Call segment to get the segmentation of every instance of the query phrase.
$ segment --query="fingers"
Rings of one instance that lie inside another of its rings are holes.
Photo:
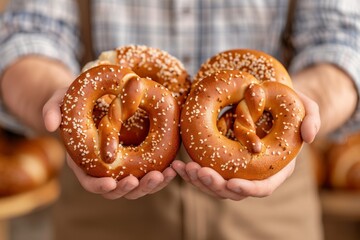
[[[102,195],[108,199],[116,199],[122,197],[129,199],[137,199],[146,195],[154,193],[160,190],[169,184],[169,183],[176,175],[175,171],[169,168],[167,168],[163,173],[156,171],[152,171],[145,175],[140,181],[133,176],[129,176],[119,181],[116,189],[110,192]]]
[[[100,194],[105,198],[110,199],[124,198],[129,199],[137,199],[146,195],[155,193],[161,190],[169,184],[175,177],[177,172],[185,181],[190,183],[206,194],[221,199],[229,199],[237,201],[241,200],[247,197],[265,197],[271,195],[294,171],[296,160],[292,161],[279,172],[265,180],[249,180],[234,178],[235,179],[226,180],[218,173],[213,169],[201,166],[195,162],[185,163],[178,160],[174,161],[171,168],[165,169],[162,173],[158,171],[152,171],[145,175],[140,181],[135,177],[130,175],[117,182],[113,179],[109,177],[100,178],[96,178],[86,175],[68,156],[67,161],[69,166],[74,172],[83,188],[91,193]]]
[[[118,182],[115,189],[106,193],[102,194],[103,197],[107,199],[117,199],[122,197],[132,191],[139,186],[139,180],[135,177],[131,175],[124,178]]]
[[[218,173],[214,170],[206,167],[202,167],[198,164],[194,162],[187,163],[187,164],[180,161],[174,161],[172,166],[179,175],[186,181],[192,184],[200,190],[212,196],[222,199],[229,199],[238,201],[248,197],[263,197],[271,195],[292,173],[295,167],[295,159],[284,168],[281,171],[267,179],[263,180],[252,181],[243,179],[233,178],[235,179],[226,180]]]
[[[175,170],[185,181],[190,183],[196,187],[203,192],[211,196],[221,199],[225,199],[240,200],[244,198],[243,196],[233,192],[227,189],[226,185],[227,181],[220,176],[217,172],[212,169],[208,168],[202,168],[198,163],[192,162],[186,164],[180,161],[174,161],[172,166]]]
[[[173,169],[169,167],[162,172],[156,171],[152,171],[146,174],[140,181],[135,177],[131,175],[124,178],[117,182],[113,178],[109,177],[104,177],[100,178],[92,177],[88,175],[80,168],[76,164],[68,155],[67,157],[67,163],[78,179],[83,188],[87,191],[96,194],[101,194],[104,198],[109,199],[117,199],[123,197],[127,199],[136,199],[144,196],[150,194],[152,194],[163,189],[165,187],[176,177],[176,173]]]
[[[243,199],[246,197],[241,194],[237,193],[233,191],[227,187],[227,182],[229,182],[222,177],[222,176],[212,169],[208,168],[201,168],[198,172],[198,176],[202,184],[206,186],[208,190],[215,194],[218,198],[229,199],[238,201]]]
[[[152,171],[147,174],[139,181],[139,185],[135,189],[128,193],[124,195],[125,198],[130,199],[137,199],[146,195],[147,195],[154,189],[164,181],[164,177],[161,173],[161,172],[156,171]]]
[[[261,197],[265,197],[271,195],[288,177],[292,174],[295,167],[296,160],[293,160],[279,172],[265,180],[258,180],[252,181],[241,179],[230,179],[227,184],[227,187],[233,191],[238,193],[244,196]]]
[[[99,178],[92,177],[87,175],[68,157],[67,160],[69,167],[73,170],[81,185],[89,192],[97,194],[101,194],[104,198],[111,199],[123,198],[130,199],[137,199],[146,195],[155,193],[161,190],[169,184],[176,176],[176,172],[186,181],[192,184],[200,190],[209,195],[221,199],[229,199],[237,201],[241,200],[247,197],[265,197],[271,195],[292,173],[295,167],[295,159],[279,172],[267,179],[263,180],[250,181],[243,179],[235,179],[225,180],[221,175],[211,168],[201,167],[198,163],[192,162],[186,164],[180,161],[174,161],[171,168],[165,169],[162,173],[158,171],[152,171],[145,175],[140,181],[135,177],[131,175],[124,178],[118,182],[109,177]]]
[[[57,90],[54,94],[45,104],[43,108],[43,117],[45,126],[48,131],[53,132],[60,126],[61,120],[60,104],[67,89],[68,88],[64,88]]]
[[[174,160],[172,164],[171,163],[171,167],[178,173],[181,178],[187,182],[190,182],[190,178],[187,173],[185,169],[186,167],[186,163],[180,160]]]
[[[107,194],[103,195],[105,198],[112,199],[123,197],[127,199],[137,199],[147,195],[152,194],[161,190],[171,182],[171,181],[176,175],[175,171],[170,168],[166,168],[162,173],[158,171],[152,171],[148,173],[139,181],[139,180],[132,176],[134,182],[130,183],[128,180],[127,177],[119,181],[118,186],[115,190]],[[135,179],[137,180],[135,185]],[[124,180],[128,182],[124,183]],[[128,186],[128,189],[124,188]]]
[[[176,171],[183,180],[187,182],[192,184],[204,192],[212,196],[216,196],[216,195],[206,188],[206,186],[202,184],[202,182],[198,179],[197,172],[201,167],[197,164],[193,162],[187,164],[179,160],[175,160],[172,164],[172,168]]]
[[[176,176],[177,175],[175,171],[170,167],[167,167],[162,173],[164,177],[163,183],[162,181],[156,188],[155,188],[150,192],[148,193],[151,194],[155,193],[161,190],[167,186]]]
[[[216,193],[209,189],[208,188],[207,186],[209,186],[213,183],[211,183],[212,179],[210,178],[206,178],[209,176],[202,176],[202,179],[200,179],[199,172],[201,170],[201,166],[198,164],[194,162],[191,162],[187,164],[186,163],[185,170],[190,180],[190,184],[191,183],[202,191],[212,196],[219,197]]]
[[[79,167],[76,164],[68,155],[67,158],[67,163],[70,168],[78,179],[83,188],[89,192],[97,194],[104,194],[111,191],[115,189],[117,185],[115,180],[114,179],[109,177],[99,178],[92,177],[84,173],[84,171]]]
[[[301,131],[302,137],[305,142],[309,143],[313,142],[316,136],[319,131],[321,124],[320,116],[319,107],[315,102],[303,94],[302,93],[298,93],[305,107],[305,110],[306,114],[301,126]]]

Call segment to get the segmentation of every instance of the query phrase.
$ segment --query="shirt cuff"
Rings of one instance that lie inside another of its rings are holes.
[[[8,112],[2,100],[0,100],[0,126],[3,128],[13,132],[19,134],[26,136],[30,136],[34,134],[33,130],[30,128],[21,123],[20,121]]]
[[[289,71],[293,73],[297,72],[307,67],[320,62],[332,63],[340,68],[349,75],[352,79],[357,90],[358,96],[360,96],[360,54],[353,49],[346,46],[341,46],[334,44],[327,44],[325,45],[317,46],[309,48],[295,56],[291,64]],[[334,132],[331,136],[337,138],[341,138],[355,131],[360,130],[360,104],[358,103],[355,111],[351,118],[341,127]]]

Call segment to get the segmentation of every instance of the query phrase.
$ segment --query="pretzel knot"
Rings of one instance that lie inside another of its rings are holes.
[[[202,166],[213,168],[225,178],[264,179],[276,173],[291,161],[300,150],[302,143],[300,131],[300,126],[305,113],[304,106],[295,92],[289,87],[279,82],[273,81],[263,81],[259,80],[249,73],[236,70],[219,70],[200,80],[191,91],[184,106],[181,117],[181,132],[183,143],[191,158]],[[271,115],[271,124],[261,136],[257,135],[257,130],[264,115]],[[221,123],[217,122],[219,113],[229,105],[230,109],[224,118],[220,117]]]
[[[140,78],[131,78],[124,83],[120,94],[112,100],[108,110],[108,114],[103,117],[100,121],[98,128],[99,139],[100,141],[101,156],[104,162],[109,163],[113,163],[116,159],[116,152],[119,145],[119,135],[121,128],[123,122],[133,115],[140,106],[141,101],[145,92],[145,88],[144,83]],[[138,94],[131,94],[135,92]]]
[[[109,176],[118,180],[131,174],[139,178],[152,170],[164,170],[174,158],[179,147],[180,137],[178,125],[179,121],[179,106],[171,92],[160,84],[146,78],[141,78],[129,68],[113,65],[99,65],[84,72],[75,80],[69,88],[63,100],[61,107],[62,115],[61,134],[68,152],[72,158],[87,174],[97,177]],[[149,118],[150,126],[146,138],[138,145],[123,145],[119,139],[120,132],[124,122],[136,113],[139,108],[145,111]],[[98,121],[93,119],[94,107],[99,99],[106,95],[114,96],[106,113]]]
[[[113,64],[131,68],[135,73],[141,77],[149,77],[154,81],[159,83],[171,91],[178,104],[181,108],[185,101],[190,88],[190,77],[183,65],[179,60],[165,51],[159,49],[141,45],[125,45],[112,50],[102,52],[96,60],[85,65],[84,69],[103,64]],[[145,139],[149,128],[149,120],[146,112],[139,108],[127,121],[123,122],[119,141],[126,145],[137,145]],[[108,112],[108,108],[114,96],[107,95],[98,100],[94,110],[94,119],[96,123]]]

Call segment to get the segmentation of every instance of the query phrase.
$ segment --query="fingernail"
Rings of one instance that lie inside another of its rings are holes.
[[[211,177],[207,176],[205,177],[201,177],[201,182],[206,185],[210,185],[212,182],[212,181]]]

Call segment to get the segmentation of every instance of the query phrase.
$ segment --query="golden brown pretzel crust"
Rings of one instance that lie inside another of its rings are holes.
[[[244,50],[237,50],[222,53],[210,59],[201,67],[181,114],[181,134],[184,146],[192,159],[204,167],[212,167],[226,179],[235,178],[242,178],[252,180],[264,179],[276,173],[291,161],[298,153],[302,145],[300,126],[305,113],[304,107],[298,96],[290,87],[291,81],[287,73],[280,63],[266,55],[256,51]],[[265,135],[260,137],[257,134],[257,122],[263,117],[264,113],[270,113],[272,117],[272,125]],[[226,106],[232,106],[235,111],[234,118],[222,119],[222,123],[217,122],[220,111]],[[217,127],[221,125],[221,130],[232,124],[232,137],[224,136]],[[237,70],[223,70],[227,68]]]
[[[0,197],[14,195],[38,188],[43,185],[52,178],[57,175],[63,163],[65,152],[60,143],[56,140],[50,137],[40,137],[30,140],[23,137],[15,137],[1,136],[0,145]]]
[[[116,65],[99,65],[84,72],[75,80],[69,88],[63,100],[61,107],[62,117],[61,134],[68,152],[72,158],[87,174],[97,177],[111,176],[115,179],[120,179],[130,174],[140,178],[151,170],[164,170],[170,163],[174,159],[179,146],[180,138],[178,125],[179,119],[179,107],[171,92],[161,85],[149,79],[141,78],[130,69]],[[119,141],[119,133],[123,122],[131,116],[139,108],[145,110],[149,116],[150,126],[148,135],[139,146],[122,146]],[[101,97],[108,94],[117,96],[112,102],[109,108],[108,114],[101,119],[97,128],[92,116],[95,103]]]
[[[286,85],[292,87],[291,79],[282,64],[271,56],[263,52],[251,49],[235,49],[221,52],[210,58],[206,62],[202,64],[199,70],[194,79],[193,86],[199,81],[206,76],[210,75],[220,70],[238,70],[249,73],[259,80],[264,81],[276,81]]]
[[[331,186],[335,188],[354,189],[360,190],[360,159],[359,155],[360,141],[360,133],[354,133],[342,142],[338,142],[331,144],[327,155],[329,163],[329,181]]]
[[[141,77],[148,77],[161,84],[172,92],[177,101],[180,106],[184,103],[188,94],[191,84],[189,75],[181,62],[176,58],[165,51],[159,49],[141,45],[132,45],[116,48],[117,55],[117,63],[122,66],[129,67],[137,74]]]

